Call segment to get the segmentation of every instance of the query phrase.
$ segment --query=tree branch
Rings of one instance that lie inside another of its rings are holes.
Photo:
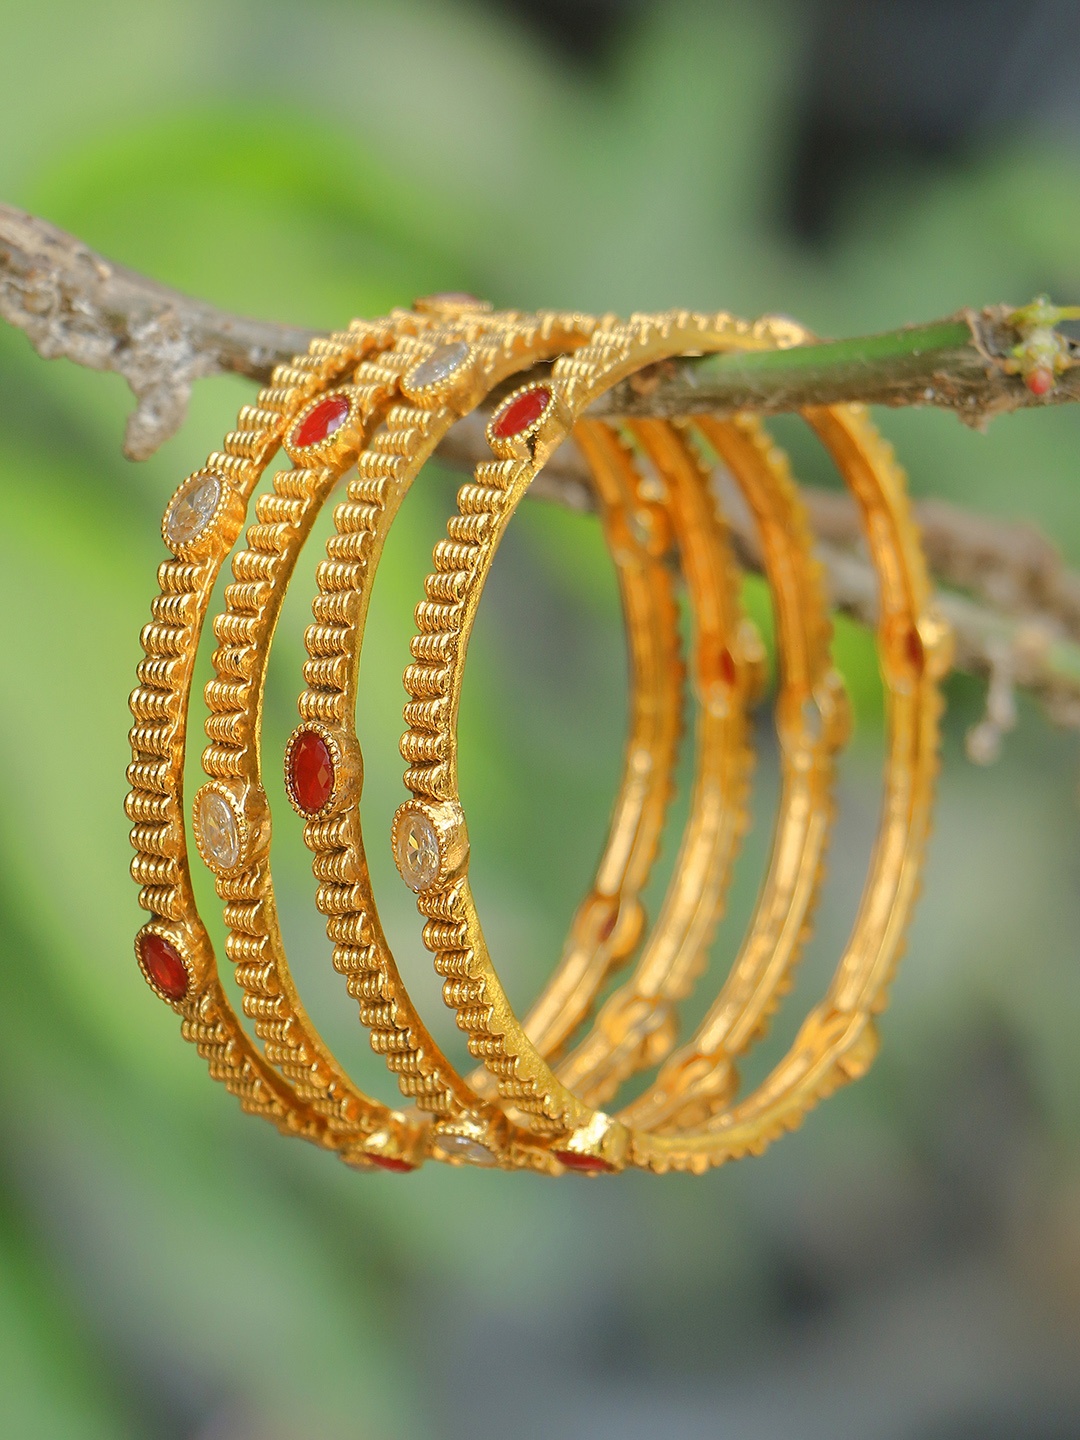
[[[767,414],[793,411],[806,406],[858,401],[889,406],[930,406],[952,410],[966,423],[980,429],[997,415],[1032,406],[1080,400],[1080,349],[1050,323],[1038,323],[1044,313],[1073,319],[1073,313],[1037,302],[1021,309],[997,306],[874,336],[712,356],[704,360],[661,365],[610,392],[604,412],[672,416],[706,412],[723,415],[747,410]],[[1049,385],[1044,377],[1050,364]],[[1050,357],[1041,352],[1049,344]]]
[[[24,331],[43,358],[63,357],[93,369],[117,372],[128,382],[138,402],[127,426],[123,450],[130,459],[145,459],[180,428],[186,416],[192,384],[197,379],[221,373],[236,373],[262,382],[268,379],[274,366],[306,348],[315,332],[233,316],[104,259],[72,236],[11,206],[0,205],[0,316]]]
[[[1055,326],[1076,314],[1039,301],[1018,311],[1001,305],[875,336],[663,363],[617,387],[592,412],[608,416],[764,413],[853,400],[889,405],[932,405],[953,410],[967,423],[980,426],[1008,410],[1080,400],[1080,349]],[[123,443],[129,459],[145,458],[181,427],[195,379],[231,372],[263,383],[277,364],[306,348],[313,331],[236,317],[113,263],[46,221],[0,204],[0,316],[25,332],[39,354],[123,375],[137,399]],[[1013,686],[1035,692],[1055,722],[1080,729],[1080,575],[1066,570],[1051,542],[1029,527],[1004,525],[934,501],[917,506],[932,570],[939,580],[971,594],[939,593],[938,603],[957,631],[957,668],[988,679],[988,717],[968,736],[971,758],[988,761],[1014,719]],[[876,612],[876,582],[863,554],[853,505],[842,495],[807,489],[806,496],[837,608],[871,625]],[[570,444],[547,466],[534,491],[576,509],[592,508],[588,476]],[[484,414],[474,414],[455,428],[439,452],[449,465],[468,469],[488,453],[483,437]],[[761,558],[751,520],[723,476],[717,476],[743,562],[760,570]]]

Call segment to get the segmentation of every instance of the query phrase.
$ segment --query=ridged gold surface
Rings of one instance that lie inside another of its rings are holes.
[[[711,1113],[730,1096],[734,1075],[713,1092],[699,1082],[704,1063],[724,1061],[696,1045],[665,1072],[660,1090],[614,1121],[586,1101],[613,1088],[597,1078],[587,1048],[570,1057],[560,1075],[552,1071],[511,1009],[485,944],[465,873],[417,899],[437,972],[454,981],[443,994],[512,1111],[570,1136],[569,1148],[615,1168],[626,1160],[655,1170],[700,1169],[765,1145],[837,1084],[866,1067],[874,1046],[871,1013],[881,1005],[910,910],[926,835],[935,762],[938,697],[936,679],[946,666],[944,629],[925,611],[929,592],[905,500],[902,475],[860,412],[838,408],[809,415],[862,506],[870,549],[882,583],[881,653],[888,699],[889,741],[883,821],[862,911],[826,1002],[812,1012],[791,1052],[761,1088],[731,1109]],[[402,754],[439,756],[409,765],[404,781],[417,799],[457,801],[456,723],[468,636],[494,552],[510,516],[532,478],[566,433],[567,422],[552,422],[530,439],[528,454],[482,463],[459,493],[459,515],[475,538],[469,557],[440,541],[417,616],[419,635],[403,680],[414,701]],[[552,387],[571,423],[600,392],[647,364],[685,351],[748,347],[778,342],[767,321],[753,326],[688,313],[638,318],[604,330],[553,368]],[[781,887],[775,867],[756,921],[761,935],[774,935],[782,916],[770,912],[770,903],[786,890],[787,912],[798,894],[794,931],[785,937],[777,965],[755,940],[741,956],[719,1009],[723,1012],[740,986],[749,1025],[730,1048],[737,1051],[765,1023],[808,924],[823,854],[821,837],[808,849],[804,832],[795,859],[797,873]],[[609,1042],[659,1032],[661,1053],[669,1040],[669,995],[654,985],[626,989],[609,1001]],[[731,1025],[714,1010],[701,1039],[709,1043]],[[686,1131],[677,1127],[683,1098],[704,1124]],[[909,635],[918,632],[926,662],[912,670]],[[673,1000],[690,972],[664,971]],[[663,1135],[635,1125],[637,1115],[661,1120]],[[816,664],[827,664],[823,633],[815,637]],[[822,823],[828,825],[829,798],[817,796]],[[678,864],[693,874],[696,856],[684,852]],[[684,460],[668,455],[669,476]],[[459,540],[452,520],[447,539]]]
[[[599,323],[584,316],[457,308],[452,315],[429,303],[312,343],[309,353],[281,367],[206,465],[227,487],[210,529],[162,564],[131,705],[132,872],[154,929],[182,952],[192,983],[179,1009],[183,1032],[245,1108],[362,1166],[378,1160],[411,1165],[440,1152],[431,1124],[449,1123],[504,1164],[559,1173],[564,1151],[608,1168],[698,1171],[764,1147],[834,1088],[866,1070],[876,1047],[875,1023],[902,948],[928,832],[947,630],[927,608],[929,591],[899,467],[858,408],[807,413],[859,503],[882,592],[878,637],[887,699],[888,744],[882,823],[859,916],[826,997],[811,1011],[789,1053],[755,1092],[737,1101],[736,1059],[768,1025],[810,928],[832,815],[832,755],[847,735],[844,696],[829,657],[829,622],[808,528],[784,460],[754,421],[634,422],[623,427],[582,418],[594,398],[646,366],[680,354],[798,344],[804,333],[790,322],[675,313]],[[469,635],[496,547],[532,478],[571,429],[589,464],[627,621],[632,677],[629,737],[607,844],[547,988],[523,1022],[512,1012],[485,944],[468,881],[468,846],[457,794],[457,718]],[[458,492],[458,509],[435,547],[405,674],[405,784],[439,828],[443,870],[417,898],[426,945],[479,1070],[462,1077],[439,1051],[407,994],[379,923],[360,828],[361,757],[353,729],[360,650],[374,573],[402,497],[451,424],[499,385],[540,362],[553,362],[544,413],[517,439],[488,430],[497,453]],[[311,1026],[289,972],[276,915],[269,859],[271,832],[258,752],[267,658],[289,579],[318,513],[355,463],[318,576],[299,714],[323,728],[339,773],[331,800],[304,828],[335,965],[413,1112],[392,1108],[358,1090]],[[738,578],[694,436],[700,434],[728,467],[756,519],[776,613],[780,655],[781,796],[774,847],[760,900],[725,984],[695,1034],[675,1052],[678,1005],[702,970],[745,819],[751,759],[745,717],[761,662],[761,644],[738,607]],[[211,594],[259,479],[282,442],[295,462],[259,496],[217,618],[203,767],[241,817],[241,860],[215,876],[237,980],[262,1053],[229,1007],[191,890],[182,783],[193,666]],[[639,897],[657,853],[681,731],[682,656],[671,559],[678,558],[694,618],[688,668],[697,712],[695,780],[675,872],[651,932]],[[349,398],[348,422],[337,437],[297,450],[291,427],[307,405],[332,388]],[[663,1061],[655,1084],[618,1116],[601,1111],[631,1074]],[[447,345],[463,363],[428,390],[406,377]],[[609,973],[638,954],[632,970],[575,1044]]]
[[[130,703],[134,719],[127,813],[134,822],[132,875],[140,886],[140,902],[154,920],[167,922],[195,977],[188,994],[179,1005],[183,1036],[197,1046],[213,1076],[238,1096],[245,1109],[269,1119],[282,1130],[334,1148],[344,1148],[335,1124],[349,1106],[309,1080],[302,1091],[279,1074],[251,1041],[220,987],[212,948],[197,911],[191,886],[184,827],[183,771],[192,676],[200,635],[220,566],[237,536],[230,514],[242,514],[265,467],[296,415],[314,394],[353,366],[367,350],[389,343],[394,326],[357,323],[347,333],[314,342],[309,353],[278,369],[254,406],[244,407],[236,429],[203,468],[221,475],[238,498],[239,510],[224,515],[209,558],[197,563],[167,559],[159,569],[160,592],[151,605],[152,620],[141,633],[145,656]],[[259,506],[256,543],[248,560],[240,560],[227,592],[235,614],[218,628],[217,680],[209,687],[218,775],[231,778],[239,774],[235,747],[244,740],[243,706],[251,692],[260,635],[258,615],[274,572],[275,538],[288,520],[288,493],[284,507]],[[278,1045],[289,1050],[288,1024],[256,934],[261,895],[259,873],[248,873],[220,883],[232,928],[228,947],[242,988],[262,1002],[256,1022],[274,1028]],[[362,1116],[371,1128],[393,1112],[380,1106]]]

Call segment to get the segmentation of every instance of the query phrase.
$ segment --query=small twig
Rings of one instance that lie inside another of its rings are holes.
[[[965,747],[968,758],[974,763],[984,765],[993,764],[999,757],[1004,735],[1016,727],[1017,711],[1014,684],[1014,656],[1011,650],[995,648],[991,656],[991,669],[987,689],[985,713],[981,721],[969,729],[965,738]]]
[[[851,400],[890,405],[932,405],[952,409],[967,423],[982,426],[993,416],[1022,407],[1080,399],[1080,351],[1053,327],[1071,314],[1040,300],[1018,311],[1002,305],[876,336],[665,363],[614,389],[594,411],[608,415],[732,414],[749,409],[768,414]],[[236,317],[108,261],[68,234],[15,208],[0,205],[0,316],[25,331],[38,353],[123,375],[137,399],[123,445],[130,459],[146,458],[181,426],[195,379],[228,372],[265,382],[274,366],[306,347],[314,331]],[[931,567],[938,578],[975,596],[941,592],[937,601],[957,632],[956,667],[989,680],[988,717],[969,743],[985,759],[1012,723],[1014,686],[1036,693],[1055,722],[1080,729],[1080,576],[1065,569],[1053,545],[1030,527],[1005,525],[937,502],[918,506]],[[872,568],[861,555],[855,507],[843,496],[809,489],[805,492],[837,608],[870,625],[875,621],[876,585]],[[593,505],[588,476],[571,445],[546,466],[534,492],[581,511]],[[468,469],[487,455],[481,413],[457,426],[438,452],[447,464]],[[736,542],[746,564],[761,568],[754,528],[734,503],[729,508]]]
[[[277,363],[306,348],[314,332],[232,316],[105,259],[78,240],[42,220],[0,204],[0,316],[24,331],[43,358],[63,357],[93,369],[116,372],[126,379],[138,403],[128,422],[123,451],[130,459],[145,459],[181,427],[185,417],[194,380],[228,371],[264,381]]]

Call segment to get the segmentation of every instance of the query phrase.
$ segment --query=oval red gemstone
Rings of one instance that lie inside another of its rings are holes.
[[[609,912],[602,921],[598,931],[598,938],[601,943],[607,940],[613,933],[619,917],[619,909],[617,904],[612,904]]]
[[[296,736],[289,749],[289,786],[295,802],[304,813],[311,815],[320,812],[329,801],[334,790],[335,774],[332,750],[327,740],[315,730],[302,730]]]
[[[554,1154],[556,1159],[567,1168],[583,1172],[606,1173],[613,1171],[614,1167],[600,1157],[567,1150],[555,1150]]]
[[[408,1161],[400,1158],[386,1155],[370,1154],[368,1157],[372,1163],[381,1168],[392,1172],[401,1173],[410,1171],[417,1168]]]
[[[550,401],[551,392],[546,386],[536,386],[520,394],[498,413],[492,424],[492,434],[499,438],[507,439],[519,434],[526,430],[542,416]]]
[[[148,977],[161,994],[171,1001],[176,1002],[182,1001],[187,993],[189,985],[189,975],[180,953],[171,943],[153,931],[147,931],[139,938],[139,958]]]
[[[295,447],[304,448],[318,444],[330,437],[346,422],[351,406],[347,395],[337,394],[326,397],[310,409],[298,423],[293,433],[292,442]]]
[[[908,629],[905,639],[905,647],[908,660],[915,672],[921,673],[925,663],[925,653],[922,640],[917,628],[913,626]]]

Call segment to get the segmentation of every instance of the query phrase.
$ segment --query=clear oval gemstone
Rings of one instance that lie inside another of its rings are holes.
[[[240,821],[232,805],[217,789],[207,788],[201,792],[197,800],[198,828],[204,854],[210,862],[226,871],[234,869],[240,863],[242,842]]]
[[[402,878],[413,890],[419,892],[429,887],[438,877],[441,859],[437,834],[429,818],[418,811],[407,811],[402,817],[397,830],[396,859]]]
[[[451,1133],[439,1133],[436,1138],[436,1143],[439,1150],[449,1157],[460,1159],[473,1164],[483,1166],[490,1166],[496,1163],[496,1157],[493,1151],[479,1141],[467,1135]]]
[[[421,390],[435,385],[451,377],[469,357],[470,348],[466,341],[458,341],[441,346],[427,358],[414,367],[407,377],[408,385],[415,390]]]
[[[806,699],[803,703],[801,709],[802,722],[807,735],[810,740],[815,742],[821,738],[824,728],[824,720],[820,709],[816,701],[812,697]]]
[[[173,498],[166,512],[163,528],[166,543],[173,549],[191,544],[203,535],[212,523],[222,496],[223,482],[220,476],[209,474],[193,476],[183,483]]]

